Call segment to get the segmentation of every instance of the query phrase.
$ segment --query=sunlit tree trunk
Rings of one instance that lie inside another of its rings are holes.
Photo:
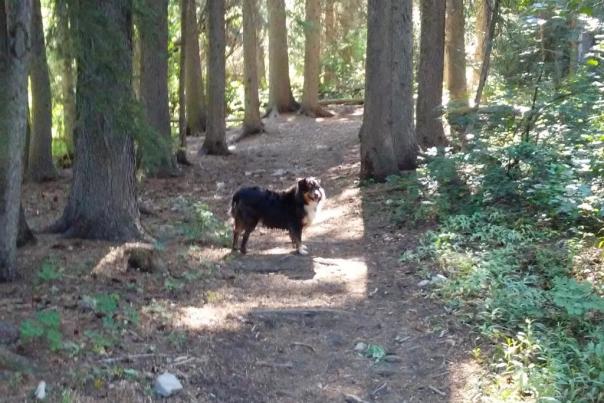
[[[320,50],[321,26],[320,22],[321,12],[321,0],[305,0],[306,21],[304,26],[305,40],[304,77],[303,95],[301,106],[302,113],[312,117],[320,116],[325,117],[332,116],[330,113],[322,109],[319,105],[318,93],[319,89],[320,63]]]
[[[23,169],[22,165],[27,121],[27,83],[30,53],[30,33],[32,9],[30,0],[0,0],[0,281],[7,281],[15,279],[17,273],[16,266],[16,252],[19,227],[21,188]]]
[[[335,41],[335,17],[334,0],[325,0],[325,7],[324,11],[325,17],[324,23],[325,29],[325,44],[323,47],[323,55],[322,59],[326,61],[329,52],[330,52]],[[323,70],[323,84],[327,87],[333,86],[336,78],[336,73],[331,63],[325,63]]]
[[[263,124],[260,116],[258,90],[259,85],[258,81],[257,60],[257,0],[243,0],[243,29],[244,65],[245,114],[243,124],[243,135],[253,134],[263,131]]]
[[[365,97],[365,106],[362,126],[360,131],[361,149],[361,177],[383,181],[388,175],[395,174],[401,169],[414,169],[416,164],[417,147],[413,125],[412,78],[412,0],[368,0],[368,28]]]
[[[66,147],[68,156],[73,159],[74,151],[74,140],[73,136],[74,132],[75,117],[75,81],[73,48],[70,30],[71,23],[70,19],[69,0],[58,0],[55,2],[57,21],[57,30],[58,40],[61,45],[57,49],[60,60],[61,70],[61,99],[63,110],[63,128],[62,137]]]
[[[225,155],[229,154],[228,148],[226,142],[225,109],[225,85],[226,81],[225,72],[225,4],[224,0],[212,0],[207,3],[208,13],[208,80],[208,115],[206,135],[203,145],[199,151],[202,154]]]
[[[292,93],[289,75],[289,63],[287,39],[285,0],[268,0],[267,4],[269,19],[268,29],[269,33],[269,104],[267,114],[271,112],[278,113],[285,113],[295,111],[299,109],[299,105],[295,100]]]
[[[416,129],[419,144],[423,147],[444,146],[447,141],[445,136],[441,119],[444,59],[445,9],[445,2],[441,0],[421,0],[421,37],[420,58],[418,72],[418,92],[416,118],[417,122]]]
[[[195,0],[185,0],[186,12],[185,16],[186,20],[185,25],[186,29],[185,52],[185,74],[186,110],[187,130],[190,135],[197,136],[206,131],[206,125],[207,115],[201,64],[199,41],[199,31],[195,4]]]
[[[55,179],[58,175],[52,159],[52,112],[50,80],[47,60],[40,0],[33,0],[32,22],[32,50],[30,70],[32,101],[32,119],[31,136],[29,146],[29,151],[27,175],[32,181],[39,182]]]
[[[491,0],[477,0],[476,3],[475,39],[476,43],[473,60],[473,77],[472,84],[476,88],[480,79],[481,66],[484,60],[485,46],[487,38],[490,17],[491,13],[490,6]]]
[[[77,41],[76,51],[78,72],[76,105],[78,116],[75,157],[71,190],[63,215],[49,230],[71,237],[120,241],[142,238],[145,234],[141,226],[136,191],[133,127],[126,112],[133,106],[132,91],[132,2],[127,0],[107,0],[100,2],[89,0],[81,0],[76,13],[77,29],[74,35]]]
[[[186,38],[187,4],[189,0],[180,0],[180,12],[181,10],[180,21],[181,25],[180,34],[179,62],[178,79],[178,107],[179,119],[178,123],[179,137],[179,146],[176,154],[177,162],[186,165],[191,165],[187,158],[187,141],[186,137],[187,133],[185,87],[185,70]]]
[[[151,156],[152,162],[148,168],[151,174],[162,177],[177,175],[176,161],[172,152],[172,145],[168,91],[168,0],[145,0],[144,4],[149,13],[141,19],[140,27],[141,49],[141,69],[140,73],[141,89],[141,100],[145,110],[148,122],[154,130],[149,136],[157,136],[155,143],[158,144],[157,151],[158,155]]]
[[[447,70],[447,87],[449,94],[450,102],[461,107],[468,105],[468,95],[466,75],[465,34],[465,21],[463,0],[446,0],[446,34],[445,53],[446,61],[445,65]]]

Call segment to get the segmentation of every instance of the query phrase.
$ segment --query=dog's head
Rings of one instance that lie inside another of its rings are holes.
[[[306,204],[313,202],[318,203],[322,201],[325,197],[324,189],[321,186],[320,180],[313,177],[304,177],[306,178],[299,179],[297,184],[299,192],[303,195],[304,200]]]

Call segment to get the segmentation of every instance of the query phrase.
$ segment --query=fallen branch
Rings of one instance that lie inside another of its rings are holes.
[[[324,105],[322,106],[329,105],[363,105],[364,103],[364,99],[351,98],[347,98],[345,99],[327,99],[319,100],[319,105]]]
[[[428,385],[428,388],[439,395],[443,397],[447,396],[446,395],[446,393],[442,391],[431,385]]]

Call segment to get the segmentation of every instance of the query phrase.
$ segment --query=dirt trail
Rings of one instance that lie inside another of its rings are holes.
[[[385,186],[358,187],[358,131],[361,121],[361,110],[342,107],[336,117],[325,120],[286,115],[266,123],[269,133],[238,142],[232,156],[224,158],[194,155],[200,141],[191,140],[190,158],[194,163],[183,178],[145,181],[141,199],[157,212],[143,222],[158,238],[164,238],[172,272],[183,271],[202,260],[213,260],[219,269],[211,276],[173,292],[161,291],[161,281],[148,276],[134,280],[144,292],[129,292],[126,299],[164,306],[169,312],[163,321],[144,316],[141,329],[123,337],[122,354],[146,353],[149,345],[171,357],[185,357],[183,361],[133,360],[128,364],[150,377],[168,367],[182,378],[186,391],[170,401],[229,402],[430,402],[467,401],[465,331],[456,327],[442,308],[432,304],[417,285],[416,269],[399,264],[398,259],[403,250],[413,247],[421,233],[394,226],[384,204],[389,195]],[[231,254],[228,249],[215,247],[189,248],[179,236],[170,236],[182,214],[174,207],[178,198],[204,201],[225,220],[230,196],[241,184],[256,184],[278,188],[289,186],[298,177],[310,175],[320,177],[327,194],[327,202],[316,223],[303,234],[311,255],[293,256],[287,234],[259,228],[250,238],[248,255]],[[62,241],[50,236],[41,236],[37,247],[24,250],[21,259],[35,266],[45,254],[53,252],[66,265],[75,264],[70,254],[79,254],[79,262],[93,262],[107,252],[108,245],[78,241]],[[33,226],[38,228],[59,214],[69,182],[65,180],[58,185],[28,186],[25,197]],[[93,390],[80,394],[82,401],[153,401],[140,383],[128,383],[134,397]],[[77,299],[89,286],[91,290],[129,288],[112,283],[106,284],[76,278],[71,286],[66,283],[62,292]],[[382,346],[388,355],[378,362],[353,350],[359,343]],[[14,296],[30,297],[26,279],[22,284],[1,290]],[[187,335],[184,343],[166,342],[176,330]],[[89,318],[80,313],[74,326],[84,327]],[[47,358],[56,365],[72,366],[68,359],[57,365],[57,358]]]

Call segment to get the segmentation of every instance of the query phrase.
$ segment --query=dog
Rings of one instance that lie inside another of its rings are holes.
[[[239,249],[242,254],[246,254],[247,250],[246,246],[250,235],[259,223],[269,228],[280,229],[288,231],[292,242],[298,254],[304,255],[309,254],[306,246],[302,244],[302,230],[312,224],[325,198],[325,193],[318,179],[311,177],[306,177],[298,180],[296,184],[283,191],[274,191],[257,186],[240,188],[232,197],[230,212],[234,219],[232,248],[235,250]],[[240,234],[243,234],[240,248],[237,247]]]

